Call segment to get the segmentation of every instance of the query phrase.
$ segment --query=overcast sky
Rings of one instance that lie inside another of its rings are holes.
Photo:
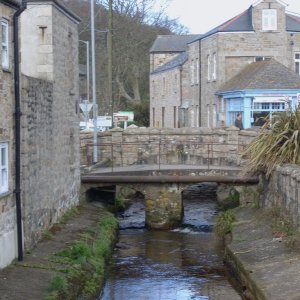
[[[170,0],[169,6],[167,9],[167,15],[172,18],[179,18],[180,23],[188,28],[191,33],[195,34],[204,33],[228,20],[249,8],[249,6],[258,1],[254,0]],[[286,10],[300,14],[300,0],[284,0],[284,2],[288,4]]]

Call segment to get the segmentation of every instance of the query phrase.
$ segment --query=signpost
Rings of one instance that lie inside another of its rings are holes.
[[[114,113],[113,116],[113,120],[116,126],[118,122],[124,122],[124,129],[128,128],[127,127],[127,122],[130,121],[134,121],[134,114],[133,112],[125,111],[119,111],[118,113]]]

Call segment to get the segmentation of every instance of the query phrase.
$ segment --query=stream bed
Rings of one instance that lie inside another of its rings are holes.
[[[238,292],[232,286],[222,260],[222,247],[213,232],[213,226],[217,210],[217,206],[215,198],[214,186],[201,184],[193,187],[183,193],[184,209],[184,220],[181,227],[170,231],[154,231],[145,229],[145,209],[142,201],[136,201],[120,217],[120,233],[105,286],[98,300],[198,300],[202,299],[227,300],[242,299]]]

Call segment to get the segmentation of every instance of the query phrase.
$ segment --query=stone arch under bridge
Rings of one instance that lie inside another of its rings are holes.
[[[194,183],[174,183],[166,182],[164,183],[121,183],[115,184],[116,188],[116,192],[115,197],[124,194],[122,189],[129,189],[139,192],[144,195],[146,220],[146,227],[154,229],[169,229],[181,224],[183,216],[184,209],[183,207],[182,192],[192,185]],[[81,201],[87,201],[87,193],[90,189],[100,187],[112,186],[112,184],[94,183],[83,183],[81,189]]]

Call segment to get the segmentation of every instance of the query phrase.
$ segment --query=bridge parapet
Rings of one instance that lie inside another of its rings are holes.
[[[225,129],[192,128],[172,129],[138,128],[125,130],[118,128],[102,133],[98,133],[98,162],[97,167],[101,166],[114,168],[120,166],[143,165],[156,165],[159,170],[161,165],[205,165],[209,170],[211,166],[240,166],[244,163],[241,158],[241,154],[244,149],[257,134],[255,131],[239,131],[235,126]],[[91,165],[92,152],[93,150],[92,135],[88,133],[81,133],[81,165]]]

